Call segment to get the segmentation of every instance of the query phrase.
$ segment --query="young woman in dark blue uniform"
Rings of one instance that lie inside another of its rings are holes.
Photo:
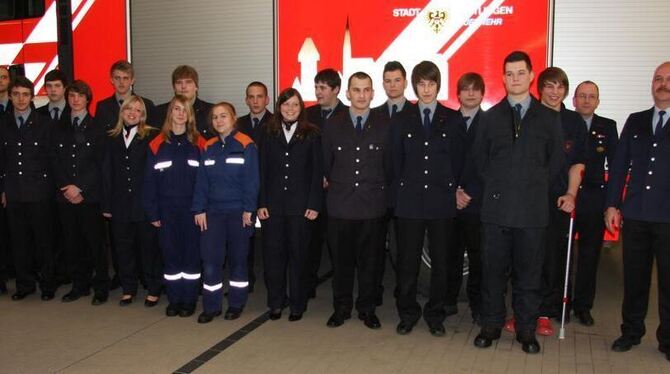
[[[208,323],[215,317],[221,314],[223,294],[223,267],[226,256],[230,267],[228,299],[229,305],[224,318],[230,321],[239,317],[247,301],[249,284],[247,262],[249,239],[254,229],[252,213],[256,211],[259,187],[258,154],[256,147],[251,138],[235,130],[236,115],[234,107],[230,103],[223,102],[214,105],[211,111],[211,125],[218,136],[208,140],[203,154],[194,192],[192,210],[195,215],[194,219],[201,232],[201,255],[203,263],[203,311],[198,319],[198,323]]]
[[[265,279],[268,290],[269,318],[273,320],[279,319],[286,300],[286,279],[287,267],[289,272],[289,304],[290,310],[289,321],[296,321],[301,319],[307,303],[309,245],[312,228],[311,221],[316,219],[321,209],[321,202],[323,194],[323,165],[319,129],[314,125],[306,121],[303,100],[297,90],[290,88],[285,90],[279,95],[274,116],[269,123],[261,148],[261,185],[258,214],[263,226],[263,248]]]
[[[91,88],[85,82],[78,80],[69,85],[66,91],[67,102],[71,110],[70,116],[62,116],[54,131],[54,140],[55,156],[52,160],[56,183],[59,191],[57,202],[66,245],[65,255],[72,278],[72,290],[61,298],[63,302],[70,302],[90,294],[90,286],[94,288],[95,294],[92,300],[92,305],[99,305],[107,302],[109,287],[108,262],[107,255],[103,245],[104,222],[101,212],[102,179],[101,170],[104,157],[106,137],[104,128],[96,124],[88,112],[88,106],[92,98]]]
[[[114,128],[109,131],[109,136],[103,169],[103,200],[102,205],[103,215],[111,220],[111,233],[117,250],[119,276],[123,294],[119,304],[125,306],[131,304],[137,292],[139,275],[146,281],[148,294],[144,304],[148,307],[155,306],[159,299],[162,287],[162,267],[157,238],[157,231],[146,218],[142,205],[142,192],[148,144],[157,134],[158,130],[146,124],[147,113],[144,101],[140,96],[131,95],[121,106],[118,120]],[[137,266],[136,259],[140,259],[141,267]],[[142,269],[142,274],[138,274],[138,268]]]
[[[201,150],[204,149],[205,141],[196,130],[193,110],[187,98],[177,94],[169,103],[166,118],[160,134],[149,143],[144,183],[143,202],[146,215],[150,223],[159,229],[159,242],[163,256],[163,274],[169,303],[165,315],[187,317],[194,313],[198,295],[198,288],[201,275],[198,228],[194,225],[191,210],[191,205],[196,175],[198,169]]]

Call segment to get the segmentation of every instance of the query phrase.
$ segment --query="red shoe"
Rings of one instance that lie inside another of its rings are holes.
[[[515,333],[515,319],[513,318],[511,318],[507,320],[504,326],[504,329],[509,332],[511,333]]]
[[[537,321],[536,333],[543,336],[550,336],[554,335],[554,330],[552,326],[551,320],[547,317],[539,317]]]

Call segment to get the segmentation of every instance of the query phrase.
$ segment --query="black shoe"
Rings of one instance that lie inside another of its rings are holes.
[[[292,322],[298,321],[302,319],[303,315],[302,313],[296,313],[298,314],[290,313],[288,319],[291,323]]]
[[[131,297],[126,298],[123,298],[119,300],[119,306],[125,307],[123,306],[129,306],[133,301],[133,297],[132,295],[126,295]],[[124,296],[126,296],[125,294]]]
[[[63,301],[61,302],[72,302],[77,300],[83,296],[87,296],[90,295],[90,291],[84,291],[82,292],[73,290],[63,296],[61,300]]]
[[[181,307],[179,304],[174,303],[170,303],[167,307],[165,313],[167,317],[174,317],[178,315],[180,311]]]
[[[95,293],[93,299],[92,297],[91,305],[97,306],[106,303],[108,300],[108,295],[106,294],[99,293]]]
[[[412,330],[416,323],[417,322],[402,321],[397,325],[396,330],[397,334],[401,335],[405,335],[409,334]]]
[[[445,309],[446,316],[450,316],[455,315],[458,313],[458,309],[457,305],[447,305],[446,304]]]
[[[628,351],[635,345],[640,344],[640,338],[636,338],[631,336],[623,335],[616,339],[613,343],[611,349],[616,352],[624,352]]]
[[[198,323],[203,324],[211,322],[214,318],[221,315],[222,313],[220,309],[219,311],[213,312],[212,313],[202,312],[199,316],[197,320]]]
[[[486,348],[491,346],[493,341],[499,339],[501,335],[501,328],[489,327],[483,327],[480,332],[477,336],[474,341],[474,345],[479,348]]]
[[[34,291],[23,292],[25,291],[18,291],[12,295],[11,299],[15,301],[23,300],[25,298],[29,295],[34,293],[36,291],[32,290]]]
[[[358,319],[363,321],[366,327],[370,328],[371,329],[377,329],[381,328],[381,324],[378,318],[374,312],[366,312],[364,313],[359,313],[358,315]]]
[[[268,312],[268,318],[271,320],[276,320],[280,319],[282,314],[282,310],[280,309],[274,309],[269,311]]]
[[[540,352],[540,346],[535,336],[535,331],[528,332],[521,332],[517,333],[516,339],[522,346],[523,351],[529,354],[535,354]]]
[[[327,322],[327,326],[333,328],[341,326],[344,322],[344,321],[349,319],[351,318],[351,314],[347,314],[335,312],[330,317]]]
[[[430,334],[435,337],[443,337],[446,333],[445,326],[441,323],[428,323]]]
[[[670,347],[662,345],[659,344],[658,349],[661,353],[664,353],[667,360],[670,361]]]
[[[182,304],[180,308],[178,313],[180,317],[185,318],[192,316],[195,312],[196,306],[195,304]]]
[[[233,320],[237,319],[241,316],[242,310],[240,309],[235,308],[231,308],[229,307],[226,311],[224,317],[225,320]]]
[[[45,301],[49,301],[55,298],[55,293],[52,291],[43,291],[41,294],[41,300]]]
[[[578,320],[580,324],[584,325],[585,326],[590,326],[594,325],[594,320],[592,316],[588,310],[586,311],[575,311],[575,313],[574,313]]]
[[[160,299],[161,298],[157,298],[157,299],[153,301],[146,299],[145,298],[144,305],[145,307],[149,308],[154,307],[159,303]]]

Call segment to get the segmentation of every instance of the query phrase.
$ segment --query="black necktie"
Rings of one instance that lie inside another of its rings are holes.
[[[424,115],[423,122],[424,131],[427,136],[430,134],[430,128],[431,124],[430,115],[431,111],[430,108],[425,108],[423,111]]]
[[[23,116],[18,116],[18,118],[19,124],[18,122],[19,129],[23,128],[24,123],[24,119]]]
[[[522,105],[518,103],[516,104],[515,104],[513,108],[514,116],[514,129],[515,135],[514,133],[515,138],[518,138],[520,133],[521,123],[522,118],[521,115]]]
[[[355,128],[358,133],[361,133],[363,130],[362,121],[363,117],[361,116],[357,116],[356,119],[356,124]]]
[[[466,125],[466,130],[469,129],[470,123],[469,125],[469,121],[471,117],[469,116],[464,116],[463,118]]]
[[[663,118],[666,113],[666,111],[662,111],[664,110],[660,111],[659,112],[659,119],[656,125],[654,136],[660,136],[663,128]]]
[[[129,136],[131,131],[137,125],[133,125],[129,126],[124,125],[124,136],[127,140]]]
[[[75,117],[72,122],[74,127],[76,128],[74,129],[80,129],[79,117]]]
[[[260,120],[257,118],[253,118],[253,120],[252,129],[256,128],[259,124]]]
[[[3,113],[4,113],[5,107],[3,104],[0,104],[0,114]]]
[[[287,123],[285,122],[283,123],[286,130],[287,131],[291,131],[292,126],[296,123],[295,121],[293,122]]]
[[[55,107],[52,109],[53,115],[52,119],[57,120],[59,119],[59,108],[57,107]]]
[[[121,99],[119,101],[118,99],[119,106],[123,106],[122,105],[124,101],[125,100]]]
[[[323,119],[327,119],[330,114],[333,110],[334,109],[323,109],[322,112],[322,117]]]
[[[397,104],[393,104],[391,108],[391,118],[392,118],[396,115],[398,107]]]

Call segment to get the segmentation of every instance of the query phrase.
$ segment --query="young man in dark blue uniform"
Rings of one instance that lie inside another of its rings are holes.
[[[556,319],[560,321],[562,309],[562,300],[566,261],[570,213],[574,210],[578,191],[585,165],[585,151],[587,139],[585,123],[579,114],[566,108],[563,102],[569,91],[569,82],[566,74],[562,69],[555,67],[549,67],[539,74],[537,85],[542,104],[559,113],[563,134],[566,163],[565,168],[558,177],[551,184],[548,210],[550,219],[547,233],[545,255],[542,279],[543,300],[540,306],[540,317],[537,328],[538,334],[548,336],[553,335],[554,331],[550,318]]]
[[[69,108],[65,96],[65,91],[69,81],[68,80],[64,72],[56,69],[50,71],[45,75],[44,82],[45,90],[47,94],[49,101],[48,103],[36,109],[37,112],[45,116],[49,117],[54,121],[58,121],[63,115],[68,116],[69,114]]]
[[[246,91],[245,102],[249,109],[249,114],[239,117],[236,123],[236,129],[251,138],[258,148],[260,148],[266,124],[272,116],[272,113],[266,109],[269,102],[268,90],[265,84],[261,82],[254,81],[247,86]],[[255,285],[256,279],[254,267],[255,267],[255,235],[252,234],[249,245],[249,255],[247,261],[250,284],[248,288],[249,293],[253,292]]]
[[[400,62],[396,61],[391,61],[384,64],[383,75],[383,87],[387,96],[387,100],[384,104],[372,109],[378,112],[384,117],[391,121],[399,116],[403,110],[408,108],[413,104],[405,98],[404,93],[407,87],[406,70]],[[386,243],[388,231],[388,224],[393,218],[393,214],[392,209],[389,209],[384,227],[381,233],[380,244],[383,248],[384,254],[380,259],[378,278],[378,293],[376,301],[377,306],[383,305],[383,299],[384,289],[383,282],[386,264]],[[393,295],[397,294],[396,290]]]
[[[322,144],[324,159],[324,173],[328,191],[326,199],[329,213],[327,236],[333,259],[333,299],[334,312],[326,323],[330,327],[338,327],[350,318],[353,307],[353,287],[356,276],[358,284],[358,296],[356,302],[358,316],[368,328],[377,329],[382,326],[375,313],[377,289],[377,276],[379,257],[383,255],[379,240],[387,209],[387,192],[392,170],[390,155],[389,128],[387,120],[371,111],[369,106],[373,96],[372,80],[366,73],[356,72],[349,79],[347,95],[352,104],[351,108],[330,119],[323,129]]]
[[[196,70],[192,67],[188,65],[181,65],[176,67],[172,74],[172,83],[175,95],[180,95],[186,97],[190,102],[193,108],[196,127],[201,136],[207,139],[215,136],[209,128],[209,119],[208,117],[212,104],[198,98],[199,80],[199,76]],[[162,127],[166,119],[169,102],[156,106],[153,117],[152,115],[148,123],[153,126]]]
[[[510,272],[512,276],[513,307],[516,318],[516,338],[526,353],[539,353],[540,347],[535,335],[536,324],[541,300],[541,277],[547,224],[549,223],[549,196],[550,184],[557,178],[564,166],[563,139],[558,113],[547,108],[532,97],[529,92],[530,85],[534,77],[529,56],[524,52],[514,51],[505,58],[503,66],[503,78],[507,94],[505,98],[481,116],[480,125],[472,151],[484,187],[481,213],[482,227],[482,299],[480,323],[482,330],[473,342],[476,347],[485,348],[491,346],[493,341],[499,338],[505,321],[505,292]]]
[[[468,275],[466,291],[473,321],[478,321],[480,313],[481,285],[481,227],[480,214],[482,195],[482,186],[470,153],[463,169],[456,194],[457,213],[455,221],[454,240],[453,244],[449,247],[446,310],[448,315],[457,313],[457,302],[462,283],[464,255],[466,250],[468,255]],[[461,76],[457,83],[458,99],[461,105],[460,109],[466,129],[466,146],[468,153],[472,147],[479,125],[479,120],[483,112],[480,106],[485,93],[485,84],[481,75],[471,72]]]
[[[52,166],[58,191],[57,203],[66,245],[65,253],[72,282],[72,290],[61,298],[63,302],[71,302],[90,294],[91,285],[95,292],[91,303],[96,306],[104,303],[108,300],[109,282],[107,254],[103,246],[103,218],[100,204],[102,196],[102,177],[101,173],[106,141],[105,129],[95,123],[93,118],[88,112],[88,106],[92,98],[91,88],[84,82],[77,80],[66,89],[66,96],[71,112],[69,117],[61,117],[54,131],[53,147],[55,148]]]
[[[597,85],[589,80],[579,84],[575,90],[573,101],[575,109],[582,117],[586,124],[588,141],[585,160],[586,164],[584,177],[577,198],[575,230],[579,237],[578,247],[575,258],[577,259],[575,280],[573,296],[571,304],[575,315],[580,323],[589,327],[595,323],[590,313],[595,297],[598,264],[603,243],[603,236],[605,228],[602,214],[605,208],[606,188],[608,182],[606,165],[612,164],[618,141],[618,133],[615,121],[600,116],[594,113],[599,104],[599,90]]]
[[[646,331],[644,321],[647,311],[653,260],[657,264],[659,316],[660,323],[656,331],[656,337],[659,343],[658,348],[670,361],[670,252],[668,248],[670,241],[670,174],[670,132],[668,122],[670,115],[670,60],[657,67],[653,75],[651,88],[654,101],[654,108],[631,114],[625,123],[613,162],[610,166],[610,178],[607,191],[605,222],[608,230],[612,231],[620,226],[622,215],[625,222],[622,228],[624,276],[624,296],[622,308],[621,336],[612,344],[612,350],[619,352],[627,351],[639,343]],[[622,195],[624,186],[627,186],[625,200]],[[630,181],[625,180],[630,172]]]
[[[328,120],[342,113],[347,111],[348,107],[338,99],[341,85],[341,79],[337,71],[331,68],[320,70],[314,78],[315,92],[317,99],[317,104],[306,109],[307,120],[318,127],[323,131],[325,125]],[[325,201],[326,194],[324,194],[323,210],[314,221],[312,236],[310,243],[310,258],[308,261],[308,269],[309,274],[308,279],[308,296],[313,299],[316,294],[316,289],[319,279],[318,273],[321,263],[323,249],[328,223],[327,205]],[[331,249],[328,249],[330,255]]]
[[[14,264],[16,271],[16,293],[12,295],[12,300],[20,300],[35,292],[35,283],[39,282],[42,300],[53,300],[55,289],[52,228],[53,224],[53,199],[56,193],[50,168],[50,146],[52,127],[48,118],[31,109],[30,105],[34,94],[33,82],[24,77],[16,77],[9,88],[14,110],[0,118],[0,167],[2,198],[2,204],[7,210],[7,216],[11,234]]]
[[[391,130],[394,178],[392,203],[397,221],[397,283],[398,293],[396,304],[400,320],[396,330],[398,334],[404,335],[410,332],[423,314],[432,336],[442,336],[446,333],[443,323],[447,315],[445,308],[446,302],[448,248],[452,241],[454,218],[456,214],[456,191],[465,156],[465,130],[461,114],[440,104],[437,100],[441,80],[439,68],[433,62],[423,61],[414,67],[411,78],[414,91],[419,99],[417,103],[404,110],[394,122]],[[431,258],[431,276],[429,300],[423,308],[416,300],[417,282],[426,234]]]
[[[3,244],[0,248],[0,295],[7,292],[6,281],[9,275],[9,267],[7,264],[11,262],[10,251],[11,253],[10,246],[9,229],[7,225],[6,209],[3,206],[0,210],[0,244]],[[9,99],[8,89],[10,81],[10,77],[9,70],[4,66],[0,66],[0,122],[7,112],[8,113],[11,106],[11,102]]]

